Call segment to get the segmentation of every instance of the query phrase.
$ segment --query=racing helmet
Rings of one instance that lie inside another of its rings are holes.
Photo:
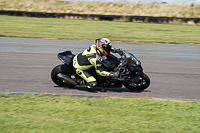
[[[96,46],[100,53],[106,56],[108,56],[110,53],[112,46],[111,41],[109,39],[105,38],[99,38],[95,40]]]

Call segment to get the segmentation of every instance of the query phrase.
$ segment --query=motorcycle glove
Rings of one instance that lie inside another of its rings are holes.
[[[114,47],[113,51],[114,53],[118,53],[120,56],[124,55],[124,54],[123,50],[119,49],[115,49]]]

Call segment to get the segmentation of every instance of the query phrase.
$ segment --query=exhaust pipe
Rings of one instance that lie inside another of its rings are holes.
[[[66,82],[71,83],[69,84],[77,85],[77,82],[72,79],[67,75],[64,75],[60,73],[58,74],[59,78],[60,78]]]

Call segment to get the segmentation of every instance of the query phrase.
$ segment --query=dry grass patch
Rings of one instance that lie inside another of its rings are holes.
[[[66,1],[46,0],[1,0],[0,3],[0,10],[10,10],[31,11],[46,12],[65,13],[69,13],[90,14],[100,14],[121,15],[126,15],[147,16],[158,16],[177,17],[191,17],[200,18],[200,5],[198,4],[193,5],[189,4],[170,4],[148,3],[132,3],[110,2],[96,2],[74,1]]]

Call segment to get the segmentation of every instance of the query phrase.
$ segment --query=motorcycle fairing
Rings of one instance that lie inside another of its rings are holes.
[[[73,52],[70,51],[66,51],[58,54],[58,58],[64,63],[68,65],[72,62],[72,58],[73,59],[75,55],[71,53]]]

